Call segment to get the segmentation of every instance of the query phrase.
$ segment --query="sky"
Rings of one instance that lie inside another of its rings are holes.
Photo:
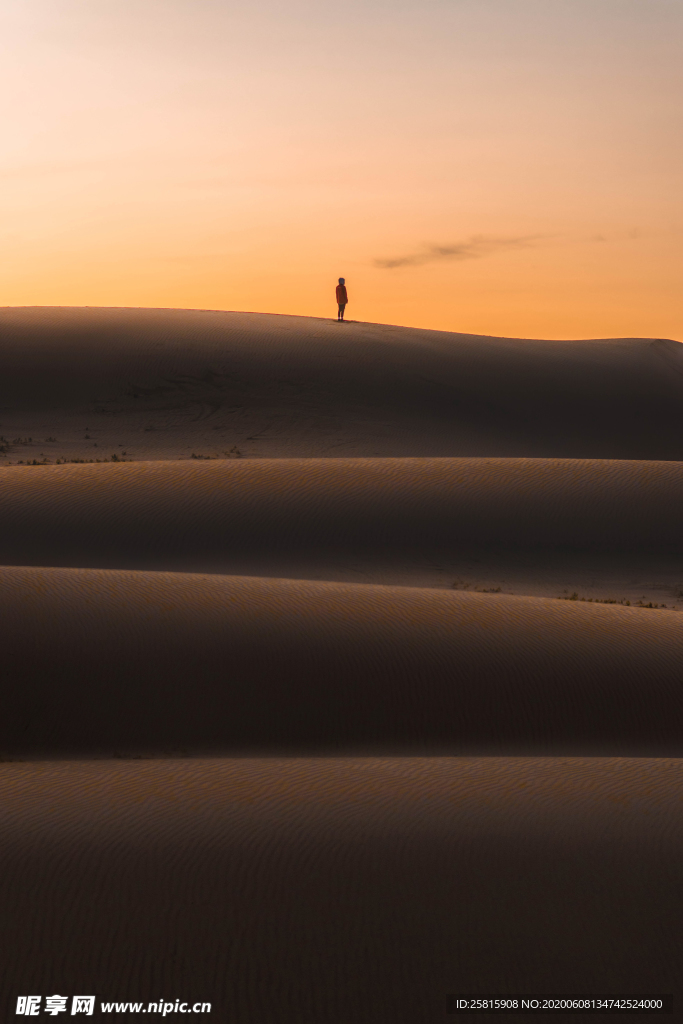
[[[0,305],[131,306],[242,310],[336,318],[334,291],[338,276],[347,278],[349,319],[499,336],[539,338],[664,337],[683,340],[683,0],[239,0],[0,0]]]

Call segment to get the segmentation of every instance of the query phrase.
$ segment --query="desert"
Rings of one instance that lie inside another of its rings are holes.
[[[683,1020],[683,203],[683,2],[674,0],[6,0],[0,10],[0,492],[0,1020],[204,1021],[225,1024],[410,1024],[609,1019]]]
[[[683,549],[679,528],[683,494],[683,359],[677,341],[639,338],[577,342],[516,340],[304,317],[170,309],[8,308],[0,311],[0,616],[2,623],[1,814],[8,1006],[16,991],[94,991],[103,999],[210,998],[225,1021],[428,1021],[441,1019],[451,992],[678,992],[683,718]]]

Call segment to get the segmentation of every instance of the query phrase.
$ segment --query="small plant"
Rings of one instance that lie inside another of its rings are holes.
[[[49,437],[44,440],[47,442],[53,442],[53,443],[57,441],[57,439],[53,437]]]
[[[564,596],[560,596],[560,600],[567,600],[580,601],[588,603],[618,604],[627,607],[631,607],[631,601],[625,598],[619,599],[606,599],[579,597],[578,592],[574,592],[568,597]],[[659,609],[668,609],[666,603],[659,604],[654,602],[644,603],[644,597],[633,604],[635,607]],[[674,606],[671,610],[676,610]]]
[[[78,458],[68,459],[66,457],[62,457],[56,460],[56,465],[77,464],[98,464],[109,463],[109,458],[98,459],[82,459]],[[131,459],[124,459],[116,457],[111,460],[113,462],[120,463],[134,461]],[[51,460],[45,460],[48,462]]]

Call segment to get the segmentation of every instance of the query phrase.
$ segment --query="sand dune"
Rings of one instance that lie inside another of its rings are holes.
[[[0,741],[4,757],[30,757],[198,754],[447,754],[680,756],[683,751],[683,618],[678,613],[580,605],[539,599],[372,586],[188,574],[5,567],[0,574],[0,613],[3,623],[4,702]]]
[[[447,992],[681,993],[680,945],[683,769],[679,760],[543,759],[352,759],[344,758],[5,765],[0,776],[0,895],[7,944],[3,948],[2,1003],[13,1010],[17,992],[94,993],[102,1000],[211,1000],[212,1013],[199,1019],[290,1024],[412,1024],[445,1020]]]
[[[679,511],[683,504],[683,463],[581,460],[463,459],[344,459],[340,458],[153,462],[119,465],[7,466],[0,491],[0,564],[197,572],[491,591],[545,597],[577,596],[680,608],[683,594],[683,561]]]
[[[29,307],[0,309],[0,433],[9,441],[32,438],[28,445],[11,445],[8,460],[68,457],[92,458],[128,450],[135,459],[181,458],[195,454],[223,457],[235,448],[248,457],[401,457],[412,456],[683,460],[683,351],[679,342],[663,339],[629,339],[553,342],[493,338],[365,323],[346,323],[306,317],[216,311]]]
[[[541,597],[584,596],[678,607],[683,591],[679,510],[683,504],[683,462],[674,461],[681,386],[678,343],[639,339],[590,342],[517,341],[293,317],[208,311],[27,308],[1,311],[2,431],[11,417],[37,418],[57,438],[57,426],[88,417],[90,456],[99,458],[102,423],[117,435],[124,464],[26,466],[34,435],[6,439],[0,496],[0,561],[12,660],[5,686],[18,709],[3,732],[8,752],[110,752],[128,738],[135,750],[222,752],[235,750],[446,749],[459,752],[674,753],[678,748],[679,624],[674,613],[513,601],[509,593]],[[173,459],[216,427],[242,444],[240,430],[253,430],[249,458]],[[99,712],[94,679],[146,707],[128,727]],[[39,706],[62,700],[61,686],[83,710],[85,729],[48,727]],[[385,685],[397,717],[357,706],[338,711],[352,689],[379,693]],[[227,722],[219,701],[226,685],[239,705]],[[645,679],[663,696],[642,708]],[[469,696],[455,715],[453,679]],[[272,703],[270,718],[259,709],[249,687]],[[232,642],[240,652],[245,691],[241,694]],[[193,688],[201,676],[206,706],[198,706]],[[391,457],[369,456],[378,437]],[[589,451],[642,457],[589,459]],[[452,591],[498,591],[468,600]],[[307,723],[301,711],[309,700],[319,709]],[[487,725],[482,709],[488,700],[498,706]],[[435,688],[428,699],[415,683],[419,678]],[[297,699],[277,703],[288,687]],[[347,441],[365,457],[348,457]],[[517,686],[517,710],[507,714]],[[158,730],[151,721],[162,703]],[[183,718],[183,701],[196,709]],[[164,699],[164,677],[174,699]]]
[[[449,551],[473,546],[567,548],[603,551],[652,550],[683,554],[680,514],[683,507],[683,463],[672,462],[505,459],[288,459],[198,463],[172,462],[56,467],[6,467],[0,493],[0,564],[58,564],[82,567],[191,568],[211,563],[215,571],[228,572],[237,562],[326,552],[341,557],[370,552],[400,559],[402,551]]]
[[[93,993],[105,1001],[209,1000],[213,1019],[267,1024],[443,1020],[447,992],[683,992],[679,949],[683,721],[683,615],[683,552],[678,529],[683,495],[683,357],[679,343],[659,338],[556,342],[493,338],[310,318],[216,311],[22,308],[0,310],[0,762],[0,829],[0,895],[3,925],[3,1000],[13,1008],[21,992]],[[550,599],[580,591],[594,597],[668,604],[658,610]]]

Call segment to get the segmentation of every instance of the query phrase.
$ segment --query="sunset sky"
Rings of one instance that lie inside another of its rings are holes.
[[[0,305],[85,305],[208,308],[336,317],[333,289],[340,274],[347,278],[349,319],[495,335],[544,338],[640,336],[683,338],[683,0],[349,0],[16,0],[2,0],[0,7],[0,75],[3,111],[0,138]]]

